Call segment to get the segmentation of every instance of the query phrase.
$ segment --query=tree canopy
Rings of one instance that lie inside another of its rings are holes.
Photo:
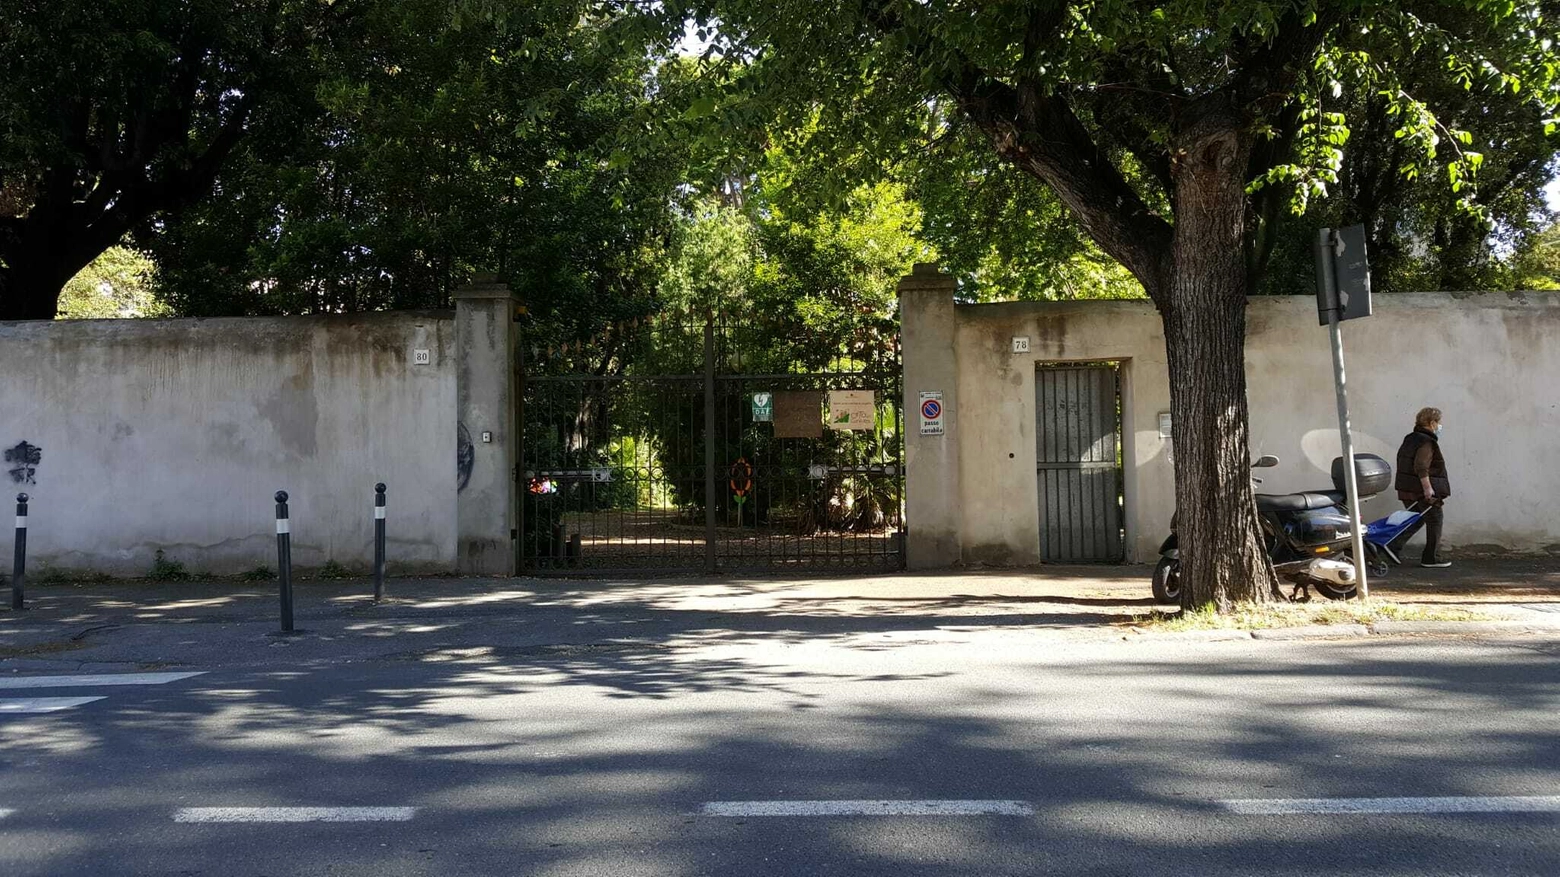
[[[959,136],[960,120],[980,133],[989,160],[1045,185],[1098,247],[1131,274],[1163,314],[1170,371],[1185,598],[1195,606],[1264,598],[1277,587],[1259,536],[1247,473],[1248,433],[1243,360],[1246,303],[1278,251],[1283,216],[1306,211],[1344,186],[1352,216],[1415,240],[1428,227],[1449,242],[1460,223],[1486,223],[1495,201],[1529,170],[1513,152],[1503,155],[1493,195],[1480,199],[1481,174],[1496,167],[1477,146],[1551,137],[1560,121],[1560,54],[1552,41],[1554,8],[1538,1],[1387,2],[1284,0],[985,4],[961,0],[874,0],[821,4],[804,0],[669,0],[647,11],[643,31],[667,46],[691,19],[712,43],[710,64],[725,71],[685,111],[740,140],[759,130],[781,128],[838,169],[839,186],[913,160],[925,144]],[[1345,150],[1354,133],[1374,125],[1389,133],[1395,148],[1358,157],[1345,176]],[[1436,179],[1447,196],[1406,193],[1403,184]],[[1429,206],[1408,218],[1391,213],[1406,200]],[[1448,251],[1448,266],[1458,270],[1460,256]]]
[[[330,59],[358,40],[362,2],[191,0],[181,3],[3,0],[0,13],[0,115],[6,134],[0,142],[0,318],[50,318],[64,281],[152,215],[182,209],[205,195],[237,145],[255,130],[288,131]]]

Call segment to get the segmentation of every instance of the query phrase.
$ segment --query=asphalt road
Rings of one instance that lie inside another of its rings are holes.
[[[348,663],[289,662],[285,645],[271,668],[251,662],[168,668],[203,675],[132,685],[25,673],[0,677],[0,875],[789,875],[793,874],[1560,875],[1560,647],[1552,638],[1485,642],[1379,638],[1337,642],[1073,642],[996,629],[953,637],[895,630],[844,638],[777,633],[553,646],[458,647]],[[1323,809],[1489,810],[1494,812],[1246,813],[1235,802],[1295,800]],[[41,713],[6,712],[6,703],[39,709],[86,697],[102,698]],[[1432,799],[1403,806],[1359,800]]]

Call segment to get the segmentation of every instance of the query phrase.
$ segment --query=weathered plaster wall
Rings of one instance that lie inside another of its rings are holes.
[[[1444,410],[1443,446],[1455,494],[1447,509],[1446,539],[1452,550],[1560,552],[1560,478],[1547,463],[1560,458],[1560,296],[1552,293],[1493,293],[1473,296],[1427,293],[1375,296],[1375,316],[1343,324],[1353,436],[1358,451],[1380,454],[1391,462],[1418,409],[1429,404]],[[1280,492],[1329,485],[1329,462],[1340,453],[1329,348],[1311,297],[1253,299],[1249,317],[1247,358],[1253,454],[1276,453],[1285,463],[1266,478],[1262,490]],[[1393,495],[1383,495],[1365,505],[1364,514],[1373,519],[1401,507]]]
[[[450,571],[456,559],[456,389],[454,316],[447,313],[393,313],[357,316],[252,319],[63,321],[0,324],[0,444],[9,450],[24,441],[41,451],[31,483],[18,483],[9,463],[0,470],[0,487],[30,494],[29,568],[39,575],[51,568],[137,576],[147,571],[158,548],[193,570],[227,574],[275,564],[273,492],[285,488],[291,496],[293,558],[301,568],[333,561],[362,568],[371,562],[373,485],[382,479],[389,487],[389,559],[393,571]],[[430,350],[430,364],[413,364],[414,349]]]
[[[1039,525],[1035,443],[1035,370],[1037,363],[1112,360],[1122,362],[1124,486],[1128,561],[1151,560],[1174,510],[1173,446],[1158,434],[1157,413],[1170,410],[1162,324],[1151,304],[1135,302],[1013,303],[961,306],[920,293],[903,297],[907,412],[920,392],[951,384],[958,393],[947,436],[919,436],[911,418],[907,454],[908,553],[914,566],[966,563],[1023,564],[1039,562]],[[1560,295],[1502,293],[1473,296],[1430,293],[1377,296],[1375,317],[1344,324],[1356,447],[1392,459],[1418,408],[1432,404],[1446,411],[1445,449],[1456,495],[1448,510],[1447,541],[1453,550],[1560,551],[1560,492],[1546,462],[1560,458],[1560,343]],[[1264,473],[1264,492],[1328,487],[1328,467],[1339,448],[1328,341],[1310,297],[1252,299],[1248,319],[1247,371],[1252,423],[1252,454],[1276,453],[1284,464]],[[1381,496],[1365,506],[1367,517],[1382,516],[1397,506],[1392,496]],[[1012,353],[1013,336],[1030,338],[1030,354]],[[953,366],[919,371],[914,364],[923,358]],[[936,537],[938,551],[918,553],[917,542]],[[958,460],[930,474],[926,460]]]

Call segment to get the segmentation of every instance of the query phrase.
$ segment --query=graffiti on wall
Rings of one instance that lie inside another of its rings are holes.
[[[24,440],[15,446],[4,451],[4,461],[9,467],[9,473],[13,481],[18,484],[35,484],[36,469],[41,462],[42,453],[41,448]]]
[[[475,454],[474,447],[469,430],[464,423],[459,423],[457,439],[457,462],[458,492],[463,491],[466,487],[473,471]]]

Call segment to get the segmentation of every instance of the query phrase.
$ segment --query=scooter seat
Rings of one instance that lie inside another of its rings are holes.
[[[1257,510],[1274,512],[1316,510],[1345,504],[1344,494],[1340,492],[1302,492],[1282,495],[1264,494],[1256,494]]]

